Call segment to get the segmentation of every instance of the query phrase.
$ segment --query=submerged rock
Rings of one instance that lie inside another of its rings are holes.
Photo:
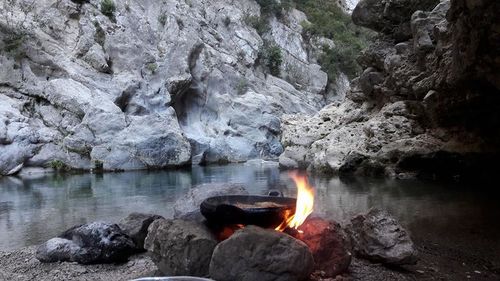
[[[293,281],[306,280],[312,272],[314,264],[313,256],[306,244],[286,234],[272,230],[268,230],[253,226],[247,226],[234,234],[229,238],[222,242],[215,248],[210,265],[210,275],[213,279],[221,281],[231,281],[235,280],[246,281],[251,281],[255,280],[264,281],[270,280]]]
[[[396,265],[413,264],[417,261],[417,251],[411,239],[409,234],[388,212],[376,209],[372,209],[368,213],[355,216],[351,219],[351,223],[348,228],[352,243],[353,249],[358,256],[377,262]]]
[[[209,271],[209,266],[213,251],[217,244],[217,241],[213,234],[202,224],[196,222],[180,220],[167,220],[161,219],[155,221],[150,225],[148,234],[145,241],[144,247],[147,249],[158,268],[163,274],[172,276],[179,275],[199,276],[200,277],[207,276]]]
[[[131,237],[135,244],[137,250],[144,251],[144,241],[148,233],[148,228],[152,222],[159,219],[163,219],[163,217],[159,215],[138,213],[133,212],[126,217],[122,219],[118,222],[119,227],[123,230],[124,233]]]
[[[135,245],[131,238],[124,233],[117,224],[111,224],[103,222],[93,222],[93,223],[77,226],[66,231],[58,237],[49,240],[38,247],[36,254],[36,258],[42,262],[70,261],[85,264],[100,263],[123,262],[127,260],[130,255],[134,253],[135,249]]]

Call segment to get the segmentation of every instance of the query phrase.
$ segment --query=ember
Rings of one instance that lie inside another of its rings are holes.
[[[229,225],[223,226],[223,228],[221,230],[217,231],[215,231],[217,238],[220,241],[226,240],[228,238],[232,235],[238,230],[243,228],[245,226],[241,224],[236,224],[234,225]]]

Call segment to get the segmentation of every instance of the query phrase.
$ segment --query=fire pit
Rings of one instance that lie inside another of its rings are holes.
[[[344,271],[350,262],[350,254],[346,249],[342,231],[337,224],[322,219],[308,218],[313,211],[314,203],[314,192],[307,180],[307,176],[299,173],[290,173],[297,187],[297,198],[292,198],[275,196],[235,195],[213,196],[206,199],[200,204],[200,211],[207,221],[189,220],[156,220],[149,228],[148,236],[145,243],[146,247],[152,254],[153,259],[163,273],[173,275],[211,276],[215,280],[227,281],[240,280],[290,280],[297,281],[307,279],[313,270],[321,271],[327,276],[334,276]]]

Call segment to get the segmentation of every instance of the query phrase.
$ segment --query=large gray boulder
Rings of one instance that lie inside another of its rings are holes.
[[[165,220],[161,219],[155,221],[150,225],[148,234],[146,238],[144,246],[148,251],[160,271],[166,275],[181,275],[198,276],[202,277],[208,275],[209,266],[213,251],[218,242],[209,229],[202,224],[193,221],[175,220]]]
[[[265,229],[254,226],[248,226],[233,234],[231,237],[217,245],[213,254],[210,264],[210,275],[213,279],[221,281],[231,281],[235,280],[246,281],[251,281],[255,280],[264,281],[276,280],[287,281],[307,280],[313,269],[314,261],[311,253],[306,244],[286,234],[272,230]]]
[[[351,219],[351,223],[348,227],[354,251],[359,256],[377,262],[395,265],[412,264],[417,261],[417,251],[413,243],[407,230],[402,226],[386,211],[376,209],[372,209],[368,213],[355,216]]]
[[[42,262],[50,262],[67,261],[76,262],[84,264],[122,262],[127,260],[130,255],[134,253],[135,249],[135,245],[131,238],[124,233],[117,224],[111,224],[103,222],[94,222],[92,223],[73,227],[56,238],[52,238],[38,247],[36,253],[36,258]]]
[[[152,222],[158,219],[163,219],[163,217],[159,215],[150,214],[146,214],[134,212],[130,214],[126,217],[122,219],[118,222],[119,227],[123,230],[123,232],[129,236],[133,240],[138,251],[144,251],[144,241],[148,233],[148,228]]]

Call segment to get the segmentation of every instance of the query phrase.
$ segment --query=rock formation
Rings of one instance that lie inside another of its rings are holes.
[[[420,0],[415,1],[397,0],[382,1],[361,0],[352,13],[353,22],[382,33],[362,54],[358,61],[365,71],[352,82],[353,86],[345,101],[328,105],[313,117],[302,115],[293,115],[284,117],[282,141],[286,151],[280,156],[280,165],[287,167],[306,167],[314,171],[324,171],[345,174],[382,175],[403,178],[418,176],[431,177],[481,176],[491,174],[499,166],[492,164],[499,147],[500,105],[500,45],[499,20],[500,2],[493,0],[466,1],[462,0],[442,1],[433,7],[436,1]],[[409,2],[413,5],[402,5]]]
[[[191,0],[161,1],[128,1],[70,0],[17,1],[7,0],[0,4],[0,159],[0,175],[14,174],[25,166],[40,166],[58,169],[86,169],[121,170],[177,166],[192,163],[237,162],[253,158],[276,158],[284,151],[279,141],[281,114],[313,113],[323,106],[327,77],[308,50],[308,43],[301,36],[302,27],[300,23],[306,19],[302,12],[295,10],[285,11],[279,20],[273,15],[266,19],[269,29],[261,36],[250,23],[251,19],[261,17],[260,6],[254,1]],[[274,76],[267,72],[262,53],[271,47],[279,47],[282,63]]]
[[[118,225],[104,222],[95,222],[87,224],[81,225],[70,228],[58,237],[50,239],[38,247],[36,253],[36,258],[42,262],[57,262],[66,261],[77,262],[82,264],[105,263],[122,262],[127,261],[128,257],[134,253],[136,249],[133,240],[126,234],[122,231]]]
[[[155,220],[150,226],[148,232],[145,242],[145,247],[149,252],[158,269],[166,276],[180,276],[184,275],[204,277],[208,275],[209,269],[209,264],[214,250],[218,242],[213,234],[204,224],[190,221],[178,220],[162,220]]]

